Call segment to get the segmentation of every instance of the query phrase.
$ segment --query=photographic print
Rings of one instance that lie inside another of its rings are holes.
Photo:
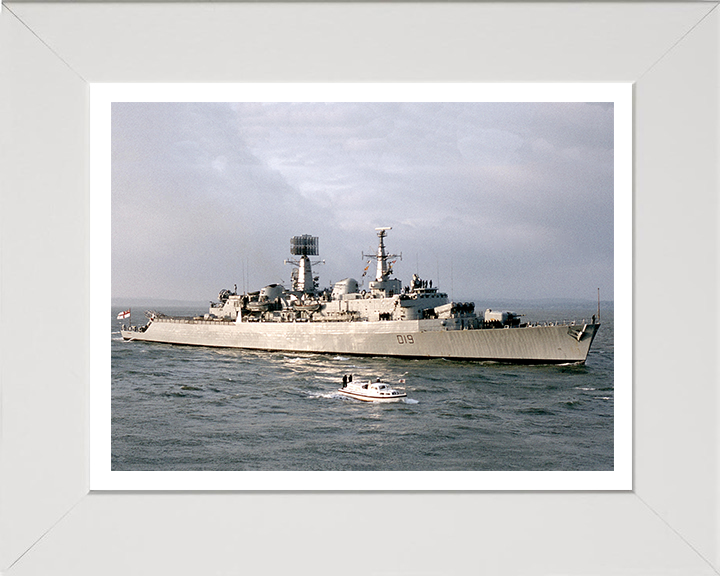
[[[615,344],[616,254],[616,101],[322,101],[113,101],[109,103],[111,227],[110,386],[110,467],[112,472],[614,472],[616,452]]]

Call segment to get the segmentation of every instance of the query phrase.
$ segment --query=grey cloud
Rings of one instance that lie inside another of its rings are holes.
[[[325,266],[318,268],[322,283],[351,275],[359,278],[363,265],[359,252],[374,248],[374,226],[392,225],[388,248],[405,256],[394,270],[406,280],[419,268],[423,274],[451,279],[457,296],[469,297],[593,297],[596,284],[611,294],[613,261],[613,108],[583,104],[361,103],[337,104],[127,104],[113,108],[113,291],[118,296],[160,296],[188,299],[208,298],[250,267],[253,287],[290,277],[286,265],[290,235],[308,233],[319,236]]]

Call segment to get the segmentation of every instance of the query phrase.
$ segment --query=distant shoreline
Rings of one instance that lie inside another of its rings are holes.
[[[113,298],[110,306],[124,308],[136,306],[149,307],[195,307],[208,308],[210,300],[178,300],[166,299],[144,298]]]
[[[597,300],[587,299],[554,298],[528,299],[459,298],[455,300],[461,302],[465,301],[474,302],[478,305],[500,308],[517,307],[537,307],[547,309],[566,307],[590,307],[594,310],[597,305]],[[110,306],[123,308],[136,306],[155,307],[194,307],[205,308],[209,306],[210,300],[183,300],[148,298],[113,298]],[[614,307],[614,300],[600,300],[600,307]]]

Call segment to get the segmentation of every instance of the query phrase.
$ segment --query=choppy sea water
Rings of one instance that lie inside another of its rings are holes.
[[[584,366],[521,366],[493,363],[258,352],[123,341],[119,332],[118,309],[113,309],[112,348],[112,469],[131,471],[252,471],[359,470],[370,471],[574,471],[581,470],[604,471],[613,469],[614,380],[613,310],[602,310],[601,326]],[[408,393],[406,401],[398,403],[367,403],[345,398],[336,392],[347,372],[362,378],[380,377]],[[582,309],[522,310],[530,322],[589,318],[594,310]],[[169,314],[190,315],[199,310],[163,309]]]

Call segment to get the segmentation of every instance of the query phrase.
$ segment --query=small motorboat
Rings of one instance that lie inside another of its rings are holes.
[[[343,386],[338,389],[338,393],[348,397],[367,402],[397,402],[403,400],[407,396],[405,392],[393,389],[386,383],[378,379],[374,381],[362,381],[354,382],[352,376],[343,376]],[[400,382],[404,383],[404,380]]]

